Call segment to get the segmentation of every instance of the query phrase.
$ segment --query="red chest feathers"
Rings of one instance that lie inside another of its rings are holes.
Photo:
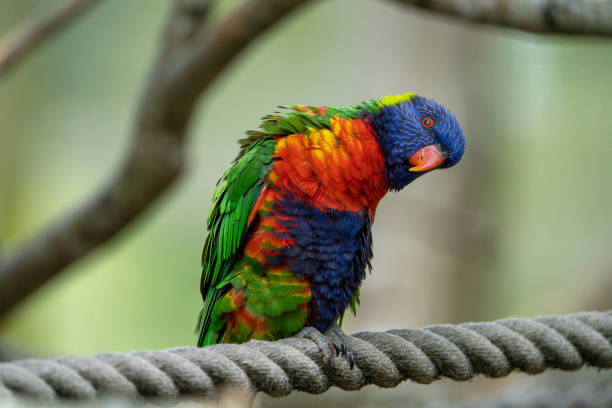
[[[266,181],[284,193],[294,194],[298,199],[310,202],[323,211],[327,209],[358,211],[367,209],[373,216],[377,205],[389,188],[385,175],[384,157],[371,127],[362,120],[355,119],[331,118],[331,129],[313,129],[307,134],[297,134],[278,138],[275,156],[277,160]]]

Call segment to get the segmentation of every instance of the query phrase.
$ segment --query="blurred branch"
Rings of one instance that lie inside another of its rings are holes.
[[[23,27],[16,27],[6,34],[0,40],[0,77],[7,72],[20,60],[39,45],[53,36],[66,27],[88,9],[100,0],[71,0],[61,7],[36,21],[25,24]]]
[[[612,1],[608,0],[541,0],[537,1],[525,0],[393,0],[397,2],[481,23],[505,26],[526,31],[542,33],[556,33],[598,35],[612,36]]]
[[[132,147],[116,176],[91,199],[74,212],[45,230],[8,259],[0,276],[0,314],[4,313],[62,270],[111,239],[146,209],[174,182],[181,171],[184,160],[183,143],[194,105],[200,95],[244,48],[269,28],[299,6],[306,4],[309,0],[248,0],[224,21],[213,27],[204,23],[210,2],[205,0],[185,0],[177,2],[167,21],[160,53],[152,68],[136,118]]]

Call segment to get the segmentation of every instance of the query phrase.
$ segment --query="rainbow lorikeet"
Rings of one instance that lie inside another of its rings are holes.
[[[375,99],[341,108],[296,105],[286,108],[287,113],[264,116],[260,131],[247,132],[248,137],[242,140],[239,154],[222,178],[215,193],[207,224],[209,232],[204,248],[201,287],[204,305],[199,322],[199,346],[222,342],[240,343],[253,339],[275,340],[301,333],[317,342],[320,348],[332,345],[346,353],[337,323],[348,306],[354,311],[359,294],[358,290],[373,257],[371,227],[379,200],[390,190],[399,190],[426,172],[455,165],[464,154],[465,140],[457,120],[447,109],[430,99],[408,93]],[[326,331],[331,341],[326,343],[321,332]],[[319,340],[311,334],[315,332],[321,334]]]

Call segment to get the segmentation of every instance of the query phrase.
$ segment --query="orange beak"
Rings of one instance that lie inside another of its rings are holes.
[[[421,172],[431,170],[436,168],[442,164],[445,160],[445,156],[436,145],[428,145],[410,156],[409,163],[413,166],[409,170],[412,172]]]

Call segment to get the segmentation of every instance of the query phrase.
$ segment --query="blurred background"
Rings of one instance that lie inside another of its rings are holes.
[[[348,332],[384,329],[612,308],[612,188],[612,42],[596,38],[532,35],[504,29],[474,25],[381,0],[332,0],[304,7],[263,36],[236,59],[201,100],[190,133],[187,169],[178,183],[142,217],[111,242],[47,284],[0,321],[2,341],[40,356],[165,348],[194,344],[196,317],[201,305],[199,289],[201,251],[205,237],[205,223],[216,181],[237,153],[237,141],[247,129],[257,128],[261,116],[287,104],[350,105],[369,98],[409,91],[437,99],[455,112],[469,141],[464,160],[450,171],[435,172],[382,200],[374,227],[374,271],[363,283],[358,317],[347,316],[344,329]],[[0,82],[0,247],[5,258],[58,216],[71,212],[111,177],[127,151],[132,120],[170,2],[163,0],[105,1],[48,44],[37,50]],[[384,392],[370,386],[358,394],[332,391],[320,396],[293,395],[294,403],[331,402],[356,406],[409,398],[464,400],[527,378],[517,374],[503,380],[480,379],[466,385],[445,381],[429,386],[404,385]],[[57,1],[5,0],[0,8],[0,32],[57,6]],[[213,18],[219,18],[240,2],[222,1]],[[258,404],[279,406],[288,401],[260,398]]]

